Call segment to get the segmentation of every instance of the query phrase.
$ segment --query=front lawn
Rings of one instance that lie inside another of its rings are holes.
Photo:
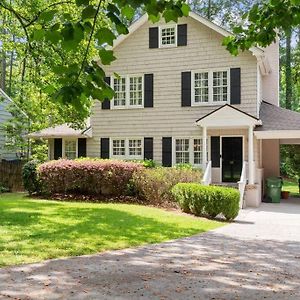
[[[294,180],[288,179],[284,179],[283,184],[282,190],[291,192],[290,193],[290,196],[296,197],[300,197],[299,192],[298,182],[297,182]]]
[[[105,204],[58,202],[32,199],[27,197],[23,194],[14,193],[12,194],[0,194],[0,266],[4,266],[41,261],[46,259],[96,253],[106,250],[126,248],[145,244],[156,243],[204,232],[222,226],[220,222],[197,218],[155,208],[136,205],[118,204]]]

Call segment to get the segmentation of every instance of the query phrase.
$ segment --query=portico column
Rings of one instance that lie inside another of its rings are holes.
[[[202,136],[203,142],[203,147],[202,151],[203,155],[203,168],[205,171],[207,164],[207,127],[203,127],[203,132]]]
[[[253,126],[250,126],[248,132],[248,160],[249,178],[249,184],[254,184],[254,150],[253,133]]]

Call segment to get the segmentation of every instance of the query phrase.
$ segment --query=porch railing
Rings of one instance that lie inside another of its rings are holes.
[[[244,208],[244,196],[245,190],[248,180],[248,162],[244,161],[243,164],[240,180],[238,183],[238,186],[240,194],[240,208]]]
[[[206,167],[202,181],[202,184],[205,185],[210,185],[212,181],[212,163],[213,162],[209,161]]]

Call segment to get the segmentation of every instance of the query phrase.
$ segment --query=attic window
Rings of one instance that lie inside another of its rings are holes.
[[[160,48],[166,47],[170,47],[178,45],[177,44],[177,28],[176,23],[175,25],[161,26],[160,29]]]

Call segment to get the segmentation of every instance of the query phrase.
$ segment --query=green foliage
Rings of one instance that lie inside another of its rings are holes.
[[[24,164],[22,171],[23,183],[25,190],[27,190],[29,193],[31,195],[40,191],[40,182],[38,178],[37,169],[40,162],[36,160],[32,160]]]
[[[296,179],[300,178],[300,145],[282,145],[281,148],[281,173],[283,176],[287,176],[287,177]]]
[[[214,186],[203,186],[199,184],[195,183],[180,183],[175,185],[171,191],[172,194],[184,212],[190,212],[198,216],[207,216],[215,218],[217,216],[221,214],[228,220],[232,220],[238,215],[239,209],[239,200],[240,196],[238,190],[231,188],[220,187]]]
[[[146,168],[155,168],[157,165],[155,161],[151,159],[146,159],[142,161],[143,166]]]
[[[0,193],[5,193],[10,192],[10,189],[0,182]]]
[[[174,201],[170,192],[173,186],[180,182],[200,182],[203,173],[199,170],[158,167],[158,168],[147,169],[139,171],[134,173],[132,181],[138,196],[145,200],[151,204],[161,204],[168,203]]]
[[[166,21],[177,21],[180,17],[189,15],[189,7],[184,0],[154,1],[121,0],[107,1],[78,0],[74,1],[36,0],[28,0],[25,6],[23,1],[0,1],[0,15],[4,16],[3,20],[5,37],[2,42],[4,48],[16,49],[19,57],[13,62],[20,64],[16,69],[25,68],[21,73],[21,96],[24,100],[24,90],[28,89],[24,82],[27,76],[32,77],[30,81],[35,92],[63,107],[60,111],[68,123],[82,124],[85,118],[89,115],[93,100],[102,100],[113,97],[114,93],[109,85],[104,82],[105,73],[102,65],[110,65],[115,59],[113,50],[105,48],[107,45],[112,46],[115,39],[122,34],[128,34],[128,25],[132,20],[137,9],[149,14],[149,20],[158,21],[162,15]],[[30,68],[30,74],[25,71]],[[15,43],[11,42],[14,37]]]
[[[233,31],[235,35],[226,38],[223,43],[232,54],[237,55],[241,51],[247,50],[253,46],[258,45],[262,47],[266,47],[276,40],[278,32],[286,32],[300,24],[300,7],[298,1],[290,0],[274,1],[262,1],[253,5],[251,9],[244,15],[242,25],[236,26]]]
[[[176,164],[175,167],[177,169],[185,169],[189,170],[193,169],[193,165],[189,163],[178,163],[180,164]]]

